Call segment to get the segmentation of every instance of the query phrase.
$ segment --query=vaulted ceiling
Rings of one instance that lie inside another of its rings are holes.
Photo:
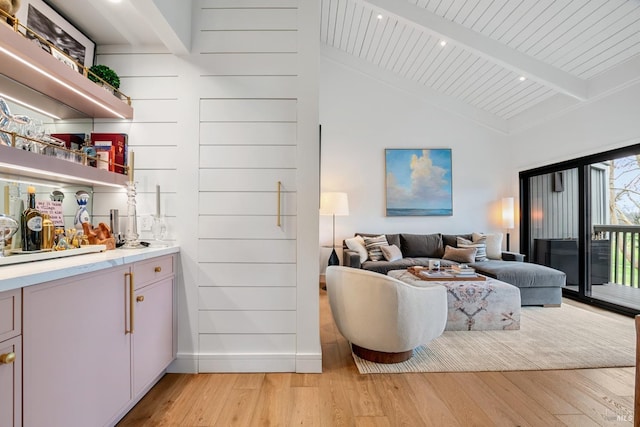
[[[321,29],[322,52],[327,57],[409,91],[419,94],[443,107],[505,133],[520,129],[551,115],[593,100],[638,81],[640,77],[640,0],[322,0]]]

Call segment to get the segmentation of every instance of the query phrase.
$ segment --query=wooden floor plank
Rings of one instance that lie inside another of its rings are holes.
[[[198,426],[286,426],[304,424],[328,427],[341,426],[443,426],[552,425],[561,423],[568,426],[615,425],[628,425],[632,408],[635,368],[618,368],[554,371],[532,371],[479,373],[421,373],[360,375],[353,360],[349,343],[340,335],[332,318],[325,292],[320,293],[320,332],[323,355],[323,374],[270,373],[242,374],[168,374],[117,424],[121,427]],[[573,305],[584,306],[572,301]]]

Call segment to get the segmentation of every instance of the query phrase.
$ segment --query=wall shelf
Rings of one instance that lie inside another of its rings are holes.
[[[4,75],[17,84],[11,86],[12,96],[35,106],[41,105],[48,98],[64,104],[70,108],[58,112],[59,117],[63,119],[91,117],[96,118],[112,118],[133,119],[133,108],[128,104],[90,80],[82,74],[68,67],[9,26],[0,24],[0,75]],[[7,86],[3,84],[0,88],[0,93]]]
[[[19,181],[29,178],[39,181],[51,183],[55,182],[62,186],[66,184],[97,185],[103,185],[117,187],[126,187],[128,176],[93,167],[71,162],[53,157],[26,151],[7,146],[0,145],[0,178]]]

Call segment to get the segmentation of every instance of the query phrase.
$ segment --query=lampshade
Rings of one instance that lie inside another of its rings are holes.
[[[328,215],[345,216],[349,214],[348,199],[347,193],[341,192],[321,192],[320,209],[320,215]]]
[[[508,229],[514,229],[514,197],[507,197],[502,199],[502,220],[503,228]]]

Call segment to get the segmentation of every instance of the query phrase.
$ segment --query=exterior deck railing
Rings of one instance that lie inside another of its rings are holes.
[[[636,226],[628,225],[597,225],[593,226],[595,239],[606,239],[610,241],[610,282],[636,288],[640,287],[640,278],[638,273],[638,269],[640,260],[640,225]]]

